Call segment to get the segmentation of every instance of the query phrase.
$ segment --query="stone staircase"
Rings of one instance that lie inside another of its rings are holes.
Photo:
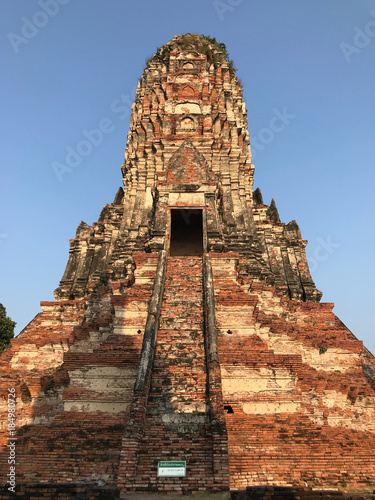
[[[207,375],[205,358],[202,263],[201,257],[168,257],[165,286],[150,389],[143,438],[139,446],[135,490],[183,492],[196,491],[200,488],[210,488],[213,484],[212,438],[207,399]],[[185,478],[157,478],[157,465],[160,460],[175,461],[186,461],[187,469]]]

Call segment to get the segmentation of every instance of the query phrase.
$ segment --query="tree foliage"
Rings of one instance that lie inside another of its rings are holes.
[[[14,336],[14,328],[17,322],[12,321],[10,318],[6,316],[6,310],[4,306],[0,303],[0,353],[4,351],[7,346],[9,345],[10,341]]]

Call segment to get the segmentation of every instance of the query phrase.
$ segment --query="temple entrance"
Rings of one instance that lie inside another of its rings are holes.
[[[170,252],[170,256],[201,256],[203,253],[203,224],[202,209],[171,209],[171,229]]]

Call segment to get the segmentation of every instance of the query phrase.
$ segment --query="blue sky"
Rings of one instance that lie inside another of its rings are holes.
[[[373,318],[374,286],[374,160],[375,102],[374,97],[375,55],[375,0],[191,0],[187,1],[65,0],[2,0],[0,8],[0,48],[3,68],[1,82],[1,204],[0,237],[1,266],[0,299],[20,331],[40,310],[39,301],[53,299],[53,290],[58,286],[68,258],[69,242],[81,220],[91,224],[96,221],[104,204],[112,202],[121,181],[121,171],[130,115],[126,104],[119,113],[114,103],[123,95],[131,102],[147,58],[176,34],[191,32],[210,35],[225,43],[243,84],[255,167],[255,187],[260,186],[266,204],[275,198],[282,222],[296,219],[306,240],[312,275],[326,302],[336,302],[334,312],[369,349],[375,353]],[[51,166],[56,162],[64,163],[68,147],[73,149],[106,118],[109,125],[107,132],[71,172],[66,172],[59,180]],[[271,130],[272,118],[278,113],[283,113],[285,124],[276,131]]]

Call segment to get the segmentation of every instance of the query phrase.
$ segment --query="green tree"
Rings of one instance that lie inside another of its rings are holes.
[[[8,317],[6,315],[6,310],[4,306],[0,302],[0,353],[3,352],[10,342],[10,341],[14,336],[14,328],[17,323],[13,321]]]

